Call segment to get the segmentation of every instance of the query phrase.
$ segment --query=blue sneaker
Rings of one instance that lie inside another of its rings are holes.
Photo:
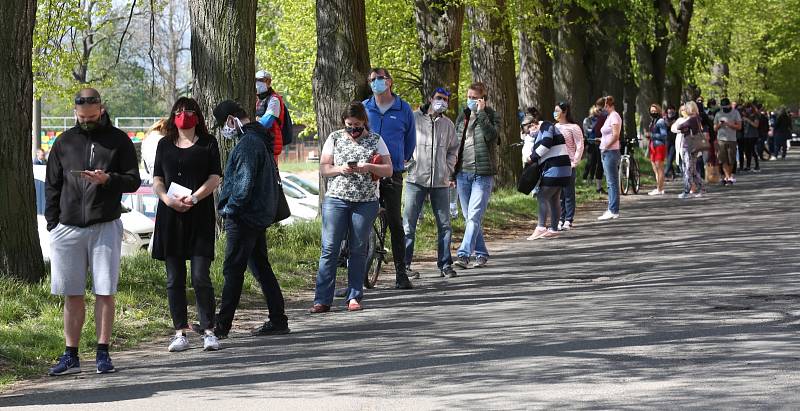
[[[66,352],[58,358],[58,363],[49,369],[48,374],[50,376],[59,376],[79,373],[81,372],[79,358],[76,356]]]
[[[97,373],[98,374],[114,373],[116,370],[112,363],[109,353],[106,351],[97,351],[96,359]]]

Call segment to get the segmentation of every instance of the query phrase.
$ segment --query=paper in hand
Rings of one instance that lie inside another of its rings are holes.
[[[192,194],[192,190],[172,181],[169,187],[167,192],[168,196],[175,198],[179,198],[189,196]]]

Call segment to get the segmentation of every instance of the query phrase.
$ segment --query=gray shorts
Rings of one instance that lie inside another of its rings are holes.
[[[59,224],[50,232],[51,260],[51,294],[58,295],[76,296],[85,294],[87,272],[91,270],[94,295],[116,295],[119,276],[123,233],[122,221],[118,219],[110,222],[94,224],[88,227],[78,227]]]

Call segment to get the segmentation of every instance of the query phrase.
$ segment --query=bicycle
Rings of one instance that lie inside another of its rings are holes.
[[[640,167],[634,156],[634,148],[639,142],[639,138],[637,137],[629,140],[626,145],[625,143],[623,154],[621,157],[619,168],[619,182],[620,190],[623,195],[628,195],[632,187],[634,194],[638,194],[640,187]]]
[[[385,241],[388,224],[386,217],[386,208],[380,207],[377,217],[375,218],[368,242],[367,260],[364,285],[368,289],[374,288],[377,283],[380,273],[382,265],[388,263],[388,251],[385,247]]]

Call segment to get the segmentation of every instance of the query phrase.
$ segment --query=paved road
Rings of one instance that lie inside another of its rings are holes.
[[[273,338],[238,337],[225,341],[225,350],[213,354],[195,350],[178,354],[142,351],[115,355],[119,374],[99,377],[88,372],[76,378],[44,380],[27,391],[0,398],[0,406],[48,406],[59,409],[94,408],[105,401],[110,409],[220,408],[315,409],[447,409],[656,408],[739,409],[800,407],[800,213],[798,206],[800,159],[794,151],[788,161],[766,163],[764,173],[743,175],[735,188],[713,187],[706,198],[680,201],[673,194],[663,198],[636,197],[623,200],[622,220],[599,224],[586,217],[578,229],[557,240],[494,244],[490,268],[464,271],[458,279],[442,280],[429,274],[412,293],[383,289],[368,293],[365,312],[351,314],[342,310],[313,318],[299,308],[290,313],[294,334]]]

